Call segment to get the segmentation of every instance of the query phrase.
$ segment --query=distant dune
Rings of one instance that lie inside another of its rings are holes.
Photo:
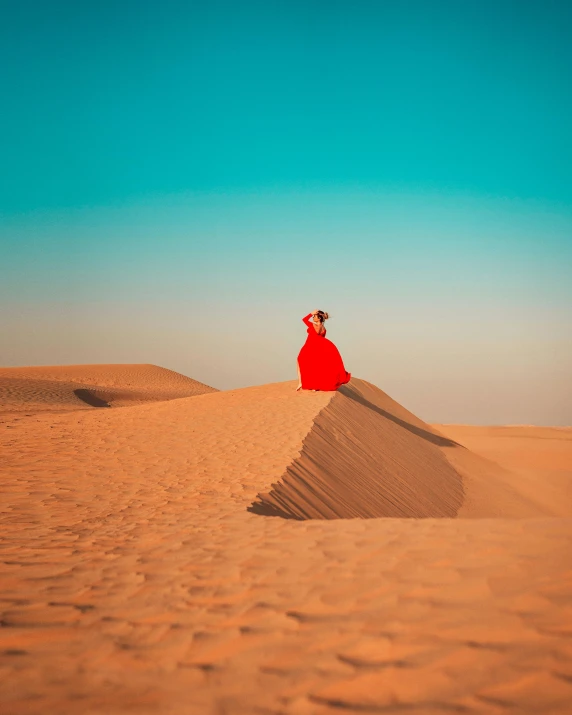
[[[148,402],[163,401],[213,392],[215,389],[170,370],[153,365],[129,364],[110,365],[83,365],[0,368],[0,413],[18,411],[62,411],[86,409],[97,407],[121,407]]]
[[[437,427],[424,423],[372,384],[355,378],[336,393],[296,392],[294,381],[221,392],[178,374],[151,365],[116,365],[1,369],[0,480],[3,491],[0,531],[3,545],[0,656],[4,686],[0,690],[0,711],[12,713],[168,713],[172,715],[269,712],[290,715],[333,715],[337,712],[568,712],[572,697],[570,602],[572,598],[572,429]]]

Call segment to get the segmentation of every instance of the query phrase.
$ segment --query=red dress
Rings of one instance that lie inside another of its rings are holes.
[[[350,381],[351,374],[345,370],[341,356],[335,345],[325,337],[326,333],[325,327],[321,334],[317,333],[310,319],[311,313],[302,319],[308,327],[307,331],[308,336],[298,356],[298,363],[300,368],[302,388],[310,390],[331,391],[337,390],[341,385]]]

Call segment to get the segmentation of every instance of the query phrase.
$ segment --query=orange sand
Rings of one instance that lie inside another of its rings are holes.
[[[0,371],[0,470],[3,487],[0,640],[0,713],[115,714],[120,713],[321,715],[327,713],[571,713],[572,709],[572,429],[433,427],[420,421],[372,385],[355,378],[337,393],[295,393],[295,381],[222,392],[154,366],[78,366],[62,368],[8,368]],[[91,392],[113,410],[93,406],[73,390]]]

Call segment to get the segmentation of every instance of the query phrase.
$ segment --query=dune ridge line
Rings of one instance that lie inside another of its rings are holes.
[[[381,390],[368,382],[353,377],[349,384],[339,389],[315,418],[311,429],[305,438],[299,455],[286,469],[279,481],[272,484],[269,490],[260,492],[249,510],[256,514],[302,520],[307,519],[374,518],[382,517],[405,518],[501,517],[521,518],[547,515],[551,513],[521,494],[507,471],[475,454],[410,413]]]

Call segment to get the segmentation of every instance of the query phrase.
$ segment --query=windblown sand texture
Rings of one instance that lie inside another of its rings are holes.
[[[355,378],[336,393],[295,392],[295,381],[222,392],[154,366],[76,366],[72,367],[4,369],[0,373],[0,473],[3,492],[0,624],[0,712],[10,715],[33,713],[81,714],[166,713],[321,715],[339,713],[572,713],[572,429],[427,426],[373,385]],[[111,409],[78,398],[77,389],[90,390]]]

